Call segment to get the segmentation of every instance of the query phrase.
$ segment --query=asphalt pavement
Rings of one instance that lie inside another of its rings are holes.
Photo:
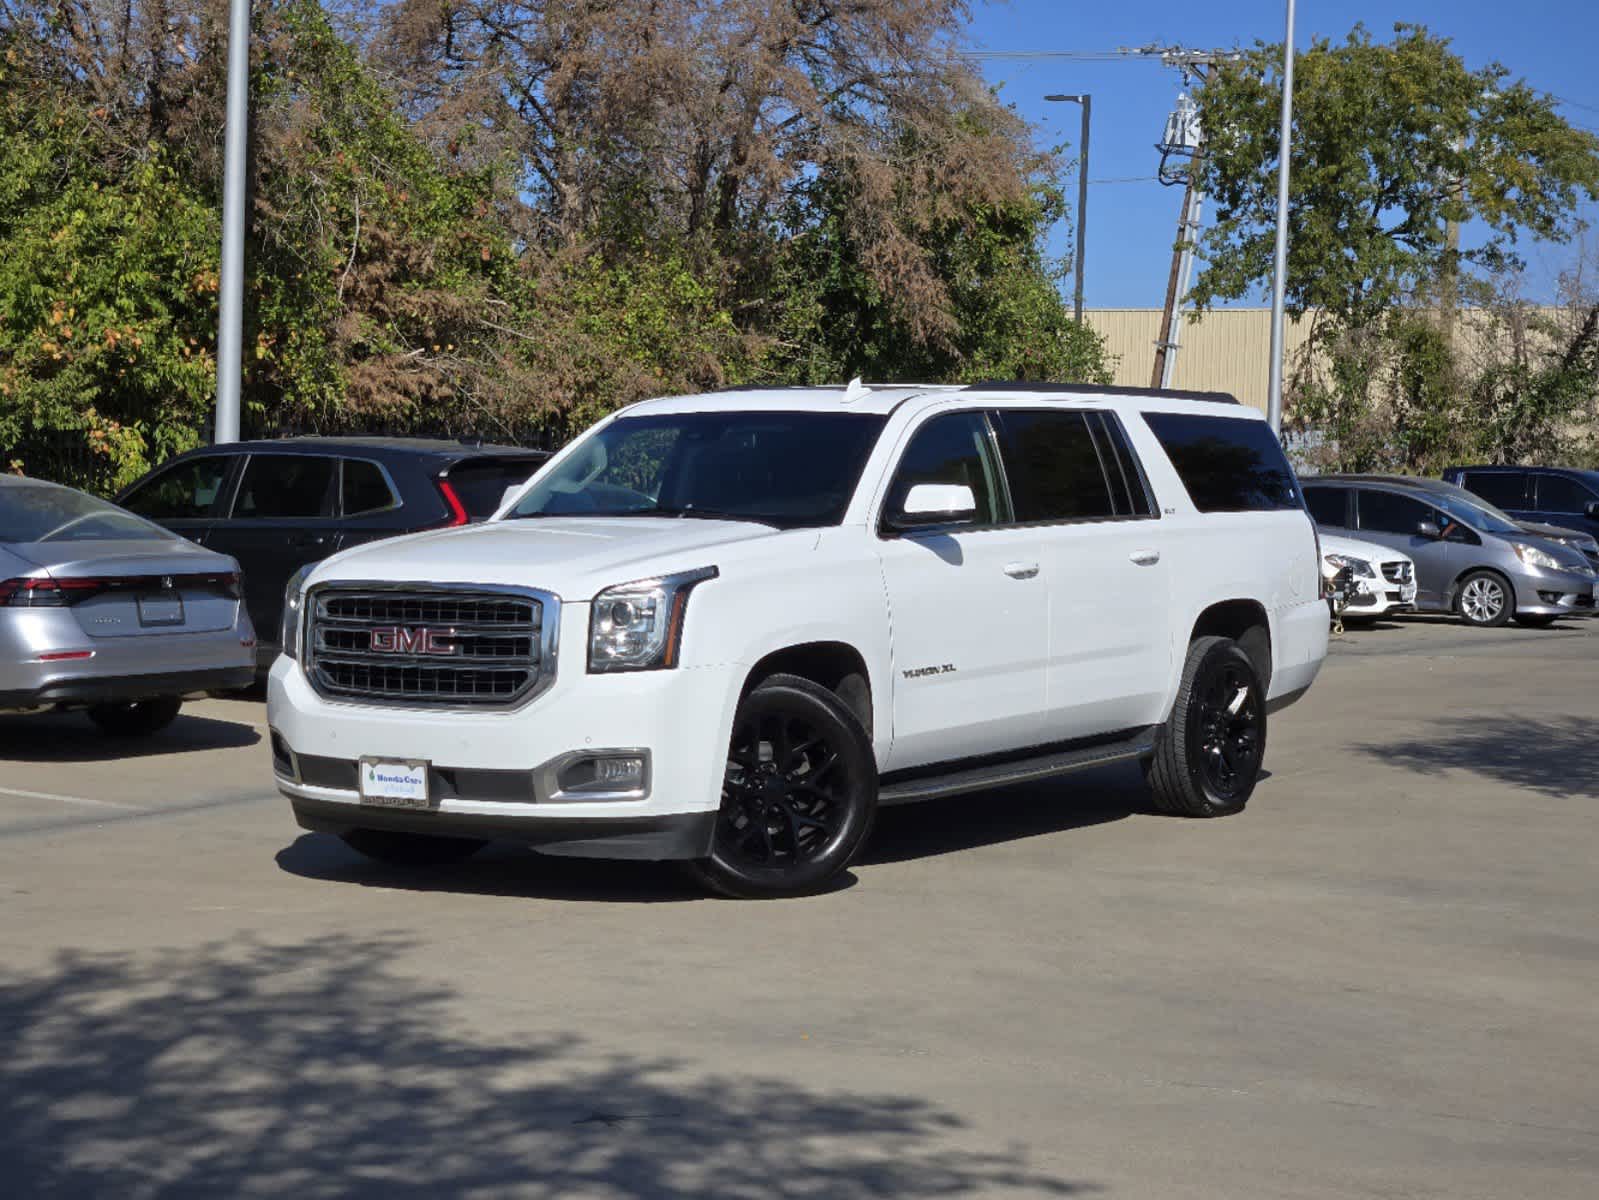
[[[1599,1197],[1599,623],[1481,632],[1419,618],[1346,633],[1307,700],[1272,719],[1265,778],[1245,814],[1208,823],[1152,815],[1136,769],[1109,770],[1053,783],[890,811],[846,887],[806,900],[749,904],[704,898],[671,867],[548,859],[506,845],[451,868],[414,874],[365,863],[332,838],[300,832],[272,787],[260,701],[207,700],[131,754],[76,716],[0,717],[0,1190],[9,1195],[109,1196],[960,1197]]]

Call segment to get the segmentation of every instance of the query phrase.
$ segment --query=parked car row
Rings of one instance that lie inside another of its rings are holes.
[[[1334,538],[1353,538],[1380,548],[1375,555],[1352,552],[1342,556],[1366,560],[1393,555],[1381,568],[1388,582],[1400,583],[1401,558],[1413,563],[1413,606],[1417,611],[1454,612],[1468,625],[1493,628],[1512,620],[1528,626],[1547,626],[1561,617],[1592,614],[1599,545],[1591,534],[1530,519],[1547,513],[1524,509],[1523,519],[1501,510],[1482,496],[1445,480],[1379,475],[1327,475],[1302,481],[1307,506],[1328,543]],[[1344,620],[1396,611],[1392,591],[1373,582],[1345,611]],[[1475,472],[1452,472],[1470,480]]]
[[[120,493],[118,506],[69,488],[34,479],[0,476],[0,711],[80,707],[108,733],[146,735],[173,721],[185,696],[248,687],[276,654],[284,587],[294,572],[348,546],[409,532],[467,524],[493,513],[507,487],[524,482],[549,455],[512,447],[397,438],[295,438],[214,446],[178,456]]]

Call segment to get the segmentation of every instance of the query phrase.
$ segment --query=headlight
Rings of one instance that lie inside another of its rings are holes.
[[[279,641],[281,653],[292,659],[298,659],[300,654],[300,641],[302,625],[302,615],[301,611],[304,583],[316,564],[312,563],[301,567],[290,577],[285,590]]]
[[[672,668],[676,667],[689,591],[697,584],[718,575],[717,567],[707,568],[615,586],[598,593],[591,606],[588,671],[598,673]]]
[[[1535,546],[1524,543],[1513,543],[1514,550],[1519,558],[1526,564],[1530,566],[1553,570],[1562,570],[1567,569],[1556,558]]]
[[[1375,572],[1368,561],[1356,557],[1330,553],[1324,556],[1326,562],[1338,569],[1348,568],[1356,577],[1375,577]]]

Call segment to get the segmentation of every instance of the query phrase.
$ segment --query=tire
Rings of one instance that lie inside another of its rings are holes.
[[[854,714],[830,691],[804,678],[775,674],[759,683],[739,704],[731,735],[720,810],[709,856],[690,865],[701,884],[727,897],[755,899],[803,895],[822,890],[851,863],[868,836],[876,814],[878,777],[871,740]]]
[[[345,844],[367,858],[387,865],[403,867],[421,867],[443,865],[467,859],[487,844],[483,840],[428,835],[387,830],[355,829],[340,835]]]
[[[1469,573],[1461,579],[1455,601],[1455,610],[1465,624],[1480,628],[1495,628],[1503,626],[1514,614],[1514,594],[1507,581],[1494,571],[1479,570]]]
[[[1227,816],[1244,808],[1257,782],[1266,744],[1266,696],[1251,658],[1232,640],[1220,637],[1200,637],[1190,644],[1172,714],[1157,733],[1154,751],[1145,768],[1155,806],[1164,813],[1201,817]]]
[[[88,709],[87,715],[102,732],[113,737],[143,737],[153,735],[171,724],[180,712],[182,700],[173,696],[147,700],[97,705]]]
[[[1530,628],[1545,629],[1553,625],[1558,618],[1551,615],[1517,615],[1513,618],[1517,624]]]

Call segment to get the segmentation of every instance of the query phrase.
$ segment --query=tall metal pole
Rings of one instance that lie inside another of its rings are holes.
[[[1084,300],[1084,282],[1086,243],[1086,213],[1088,198],[1089,149],[1091,125],[1091,94],[1052,94],[1044,97],[1047,102],[1075,102],[1081,105],[1081,121],[1076,238],[1074,258],[1074,318],[1079,325],[1083,324]]]
[[[225,167],[217,351],[217,383],[214,440],[217,444],[239,440],[242,357],[243,274],[249,71],[250,0],[231,0],[225,140]]]
[[[1270,359],[1267,418],[1273,430],[1280,433],[1282,421],[1282,406],[1284,319],[1292,123],[1295,0],[1286,0],[1286,22],[1281,109],[1278,190],[1270,349]]]

